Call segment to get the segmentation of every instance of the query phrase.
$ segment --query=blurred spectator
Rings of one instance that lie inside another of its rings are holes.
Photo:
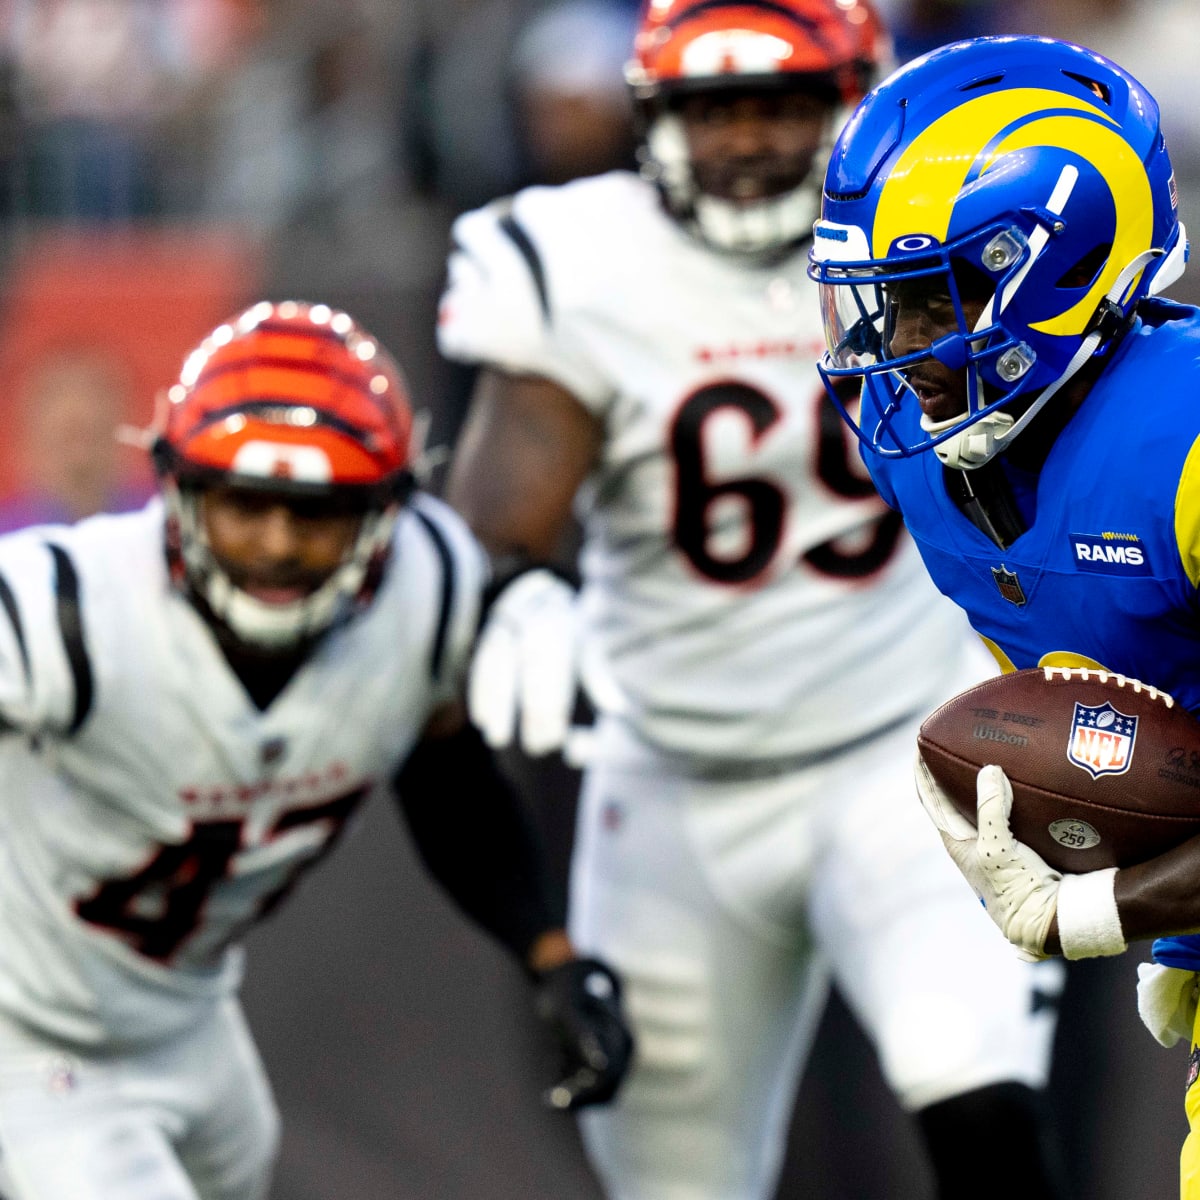
[[[117,511],[140,506],[149,491],[125,480],[123,452],[117,440],[117,429],[128,408],[130,381],[120,361],[113,354],[87,346],[63,346],[46,355],[28,377],[22,393],[17,397],[15,415],[19,442],[18,469],[21,479],[19,490],[0,505],[0,532],[38,523],[71,522],[100,511]]]
[[[433,43],[421,47],[415,60],[415,123],[405,130],[409,158],[425,184],[459,212],[532,183],[554,183],[633,164],[632,114],[623,75],[636,27],[636,8],[631,0],[554,0],[539,8],[521,0],[483,0]]]
[[[252,27],[259,0],[9,0],[9,19],[0,34],[11,77],[21,147],[9,163],[11,204],[18,215],[89,220],[124,220],[156,214],[164,208],[157,161],[160,126],[186,105],[195,84],[231,54]]]
[[[234,220],[267,236],[306,224],[336,236],[338,224],[358,213],[372,213],[387,205],[397,185],[393,163],[389,87],[373,26],[360,3],[303,5],[277,16],[252,58],[230,84],[215,111],[214,153],[204,205],[207,217]]]
[[[877,5],[893,35],[897,60],[904,62],[948,42],[993,32],[1002,0],[877,0]]]
[[[536,15],[519,34],[512,55],[511,65],[518,164],[527,180],[552,185],[619,167],[632,166],[635,155],[632,106],[623,73],[635,32],[635,19],[627,8],[610,0],[560,0]]]

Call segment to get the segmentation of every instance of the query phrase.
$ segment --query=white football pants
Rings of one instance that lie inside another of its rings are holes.
[[[691,778],[610,721],[603,721],[582,795],[571,883],[571,933],[581,948],[608,958],[623,974],[637,1041],[635,1067],[615,1105],[580,1114],[585,1146],[611,1200],[768,1200],[776,1184],[794,1095],[831,975],[877,1050],[885,1078],[910,1111],[1001,1080],[1043,1086],[1048,1075],[1055,1005],[1033,1014],[1033,990],[1056,997],[1064,982],[1061,963],[1022,964],[990,920],[947,854],[917,798],[912,778],[917,721],[844,754],[778,777],[737,782]]]
[[[182,1035],[148,1047],[69,1052],[0,1017],[0,1159],[4,1173],[5,1196],[13,1200],[265,1200],[280,1137],[278,1115],[266,1076],[237,1001],[228,999],[215,1008],[211,1018]]]

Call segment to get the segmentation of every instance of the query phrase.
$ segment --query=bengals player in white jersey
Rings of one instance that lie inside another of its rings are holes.
[[[644,13],[629,74],[642,126],[644,169],[526,190],[458,219],[438,328],[443,353],[481,368],[446,493],[498,562],[517,569],[553,562],[574,510],[582,518],[581,592],[544,570],[518,571],[493,608],[472,676],[473,713],[494,745],[518,736],[534,753],[558,746],[568,723],[575,662],[599,716],[581,798],[572,870],[570,928],[576,942],[620,966],[639,1049],[619,1103],[581,1118],[589,1156],[612,1200],[764,1200],[774,1193],[794,1089],[832,976],[874,1044],[887,1082],[921,1126],[942,1200],[1005,1195],[1011,1178],[1037,1198],[1061,1196],[1041,1113],[1061,970],[1018,962],[963,890],[917,805],[910,779],[917,723],[935,704],[987,673],[960,617],[934,592],[900,523],[875,494],[813,367],[824,345],[816,293],[805,271],[823,156],[843,106],[856,99],[887,42],[876,16],[861,0],[656,0]],[[994,1151],[1010,1168],[990,1179],[977,1165]]]
[[[153,449],[163,495],[138,514],[94,517],[72,527],[35,527],[0,540],[0,775],[0,1152],[15,1200],[254,1200],[267,1194],[277,1137],[277,1111],[236,998],[241,969],[239,941],[335,843],[364,800],[394,787],[424,862],[459,905],[511,950],[534,981],[539,1009],[561,1044],[565,1072],[550,1097],[558,1108],[603,1102],[617,1089],[629,1052],[616,978],[602,962],[577,957],[546,899],[538,848],[484,743],[465,721],[459,689],[478,620],[486,560],[450,509],[413,489],[409,466],[411,409],[391,357],[347,315],[320,305],[262,302],[220,326],[191,355],[164,405]]]

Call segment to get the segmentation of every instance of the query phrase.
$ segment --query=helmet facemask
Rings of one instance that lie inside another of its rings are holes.
[[[742,257],[769,260],[784,256],[809,236],[820,207],[820,179],[832,142],[835,109],[831,105],[820,142],[794,185],[774,195],[741,202],[704,190],[692,158],[685,123],[677,102],[660,108],[648,121],[642,151],[643,175],[656,183],[670,214],[708,248]]]
[[[203,509],[206,487],[169,477],[162,486],[168,521],[168,557],[173,575],[242,645],[264,653],[283,653],[310,642],[345,621],[368,604],[387,567],[392,531],[401,506],[399,500],[363,511],[358,532],[340,564],[310,594],[286,603],[267,603],[239,587],[223,567],[210,545]]]

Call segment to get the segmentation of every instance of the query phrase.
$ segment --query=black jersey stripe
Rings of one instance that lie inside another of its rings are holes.
[[[450,620],[454,605],[457,586],[454,559],[445,535],[429,515],[413,505],[410,510],[428,533],[442,570],[441,598],[433,646],[431,651],[429,667],[431,676],[434,680],[440,680],[443,667]]]
[[[55,576],[56,614],[75,689],[74,711],[66,733],[73,734],[79,730],[90,712],[94,696],[93,674],[85,643],[80,600],[79,578],[73,562],[65,550],[57,544],[46,543],[54,560]]]
[[[32,685],[32,670],[26,637],[15,595],[6,578],[0,573],[0,602],[13,628],[27,685]]]
[[[503,233],[511,240],[526,262],[535,286],[544,321],[549,325],[551,321],[551,305],[547,281],[543,262],[535,244],[526,230],[510,211],[499,217],[499,226]]]
[[[32,668],[24,628],[16,598],[6,578],[0,574],[0,602],[12,626],[17,643],[27,687],[32,688]],[[8,733],[16,730],[17,726],[0,712],[0,733]]]

